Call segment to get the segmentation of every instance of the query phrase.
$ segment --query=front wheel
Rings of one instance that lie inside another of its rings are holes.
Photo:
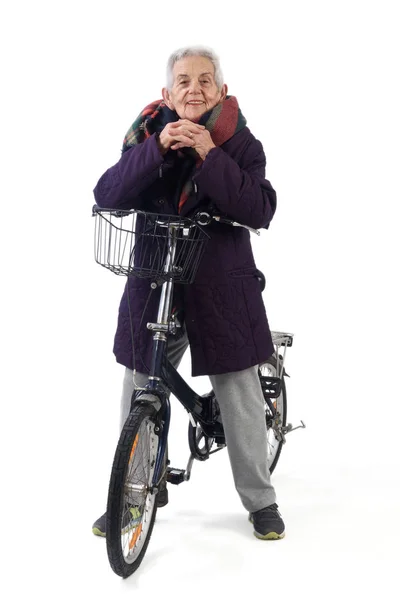
[[[155,421],[156,409],[150,405],[137,405],[133,409],[124,426],[116,450],[110,479],[107,508],[106,531],[107,552],[110,564],[116,574],[125,578],[132,574],[139,566],[145,554],[153,529],[157,509],[156,496],[151,489],[159,441],[159,437],[155,431]]]
[[[281,388],[278,398],[270,399],[276,412],[276,416],[272,419],[271,411],[266,400],[265,402],[265,408],[267,432],[267,443],[268,445],[267,456],[268,465],[271,475],[276,466],[280,456],[283,444],[280,434],[282,428],[286,425],[287,413],[287,398],[284,378],[282,375]],[[260,366],[261,375],[267,377],[277,377],[277,369],[275,356],[273,356]]]

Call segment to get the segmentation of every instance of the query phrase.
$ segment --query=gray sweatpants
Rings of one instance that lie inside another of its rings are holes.
[[[211,384],[219,404],[235,486],[246,510],[254,512],[274,503],[276,499],[275,490],[271,484],[267,461],[267,432],[265,422],[264,400],[258,376],[258,367],[254,366],[242,371],[210,376]],[[131,399],[134,388],[133,371],[127,368],[125,372],[121,402],[120,423],[122,427],[130,411]],[[177,369],[189,344],[185,331],[184,335],[177,340],[171,336],[168,342],[168,358]],[[135,373],[135,384],[143,388],[147,382],[147,375]]]

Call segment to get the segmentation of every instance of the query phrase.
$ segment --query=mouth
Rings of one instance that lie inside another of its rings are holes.
[[[188,105],[195,106],[199,106],[203,104],[203,101],[191,101],[187,103]]]

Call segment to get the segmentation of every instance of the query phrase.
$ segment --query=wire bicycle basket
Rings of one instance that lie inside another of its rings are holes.
[[[161,280],[172,278],[176,283],[189,284],[193,282],[209,236],[194,220],[173,215],[166,215],[134,210],[118,210],[104,209],[94,206],[93,211],[95,222],[94,252],[96,262],[118,275],[131,276]],[[174,241],[174,254],[171,258],[171,236]]]

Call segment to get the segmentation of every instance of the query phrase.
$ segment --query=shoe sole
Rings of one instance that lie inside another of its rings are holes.
[[[279,534],[279,533],[273,531],[266,534],[262,534],[258,533],[254,528],[253,534],[257,539],[266,540],[276,540],[283,539],[285,536],[285,531]],[[253,519],[250,513],[249,517],[249,521],[253,524]]]
[[[264,535],[259,534],[259,533],[254,530],[253,534],[257,539],[266,540],[276,540],[283,539],[285,536],[285,532],[279,534],[275,532],[269,532],[268,534]]]
[[[91,529],[94,535],[102,537],[106,537],[106,533],[102,531],[95,527]]]

